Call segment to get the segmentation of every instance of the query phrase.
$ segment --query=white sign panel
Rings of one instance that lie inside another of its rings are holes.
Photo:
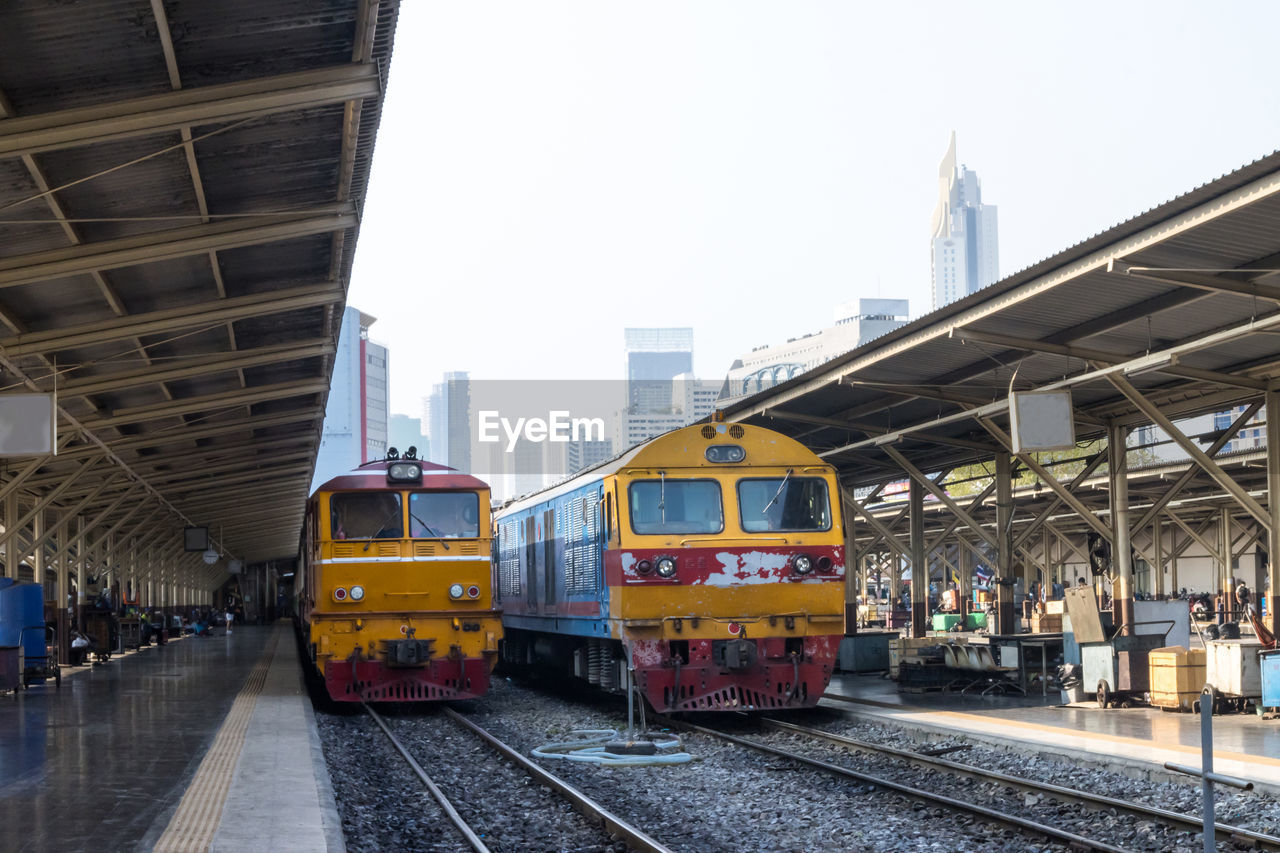
[[[53,394],[0,394],[0,456],[18,456],[54,454],[56,445],[56,406]]]
[[[1070,449],[1075,447],[1074,424],[1070,391],[1032,391],[1010,393],[1010,426],[1014,453],[1033,452]]]

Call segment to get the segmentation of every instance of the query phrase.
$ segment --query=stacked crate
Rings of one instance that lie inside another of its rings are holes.
[[[1206,654],[1204,649],[1186,649],[1180,646],[1153,649],[1149,654],[1150,703],[1154,706],[1172,710],[1191,710],[1206,683]]]

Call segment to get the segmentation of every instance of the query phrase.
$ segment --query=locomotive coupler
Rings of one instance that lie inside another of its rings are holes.
[[[724,649],[724,664],[730,671],[742,671],[750,669],[756,664],[758,655],[756,643],[749,640],[738,639],[726,642]]]
[[[391,667],[418,667],[426,665],[432,656],[433,639],[421,639],[409,638],[384,641],[387,665]]]

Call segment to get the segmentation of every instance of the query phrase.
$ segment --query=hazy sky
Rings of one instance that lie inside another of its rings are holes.
[[[908,2],[675,2],[407,0],[403,4],[348,303],[378,318],[371,335],[391,348],[392,410],[418,415],[422,398],[445,370],[467,370],[479,378],[621,378],[624,326],[693,326],[697,374],[722,378],[735,354],[831,325],[835,304],[861,296],[908,297],[914,318],[930,308],[929,220],[936,198],[938,164],[954,129],[960,161],[979,173],[984,201],[999,206],[1000,273],[1003,277],[1280,147],[1280,98],[1274,52],[1280,5],[1272,2]]]

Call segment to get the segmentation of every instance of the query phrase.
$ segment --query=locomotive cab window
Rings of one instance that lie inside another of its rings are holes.
[[[649,534],[720,533],[724,527],[722,502],[719,484],[712,480],[677,480],[662,478],[653,480],[636,481],[630,484],[628,493],[632,528],[636,534]]]
[[[784,477],[743,479],[737,485],[741,525],[744,532],[803,531],[824,531],[830,529],[832,521],[826,482],[818,478],[796,478],[789,475]]]
[[[330,497],[331,529],[333,539],[400,539],[403,535],[403,516],[400,495],[393,493],[337,493]]]
[[[409,496],[410,529],[412,538],[477,538],[479,534],[479,498],[477,494],[465,492],[416,492]]]

